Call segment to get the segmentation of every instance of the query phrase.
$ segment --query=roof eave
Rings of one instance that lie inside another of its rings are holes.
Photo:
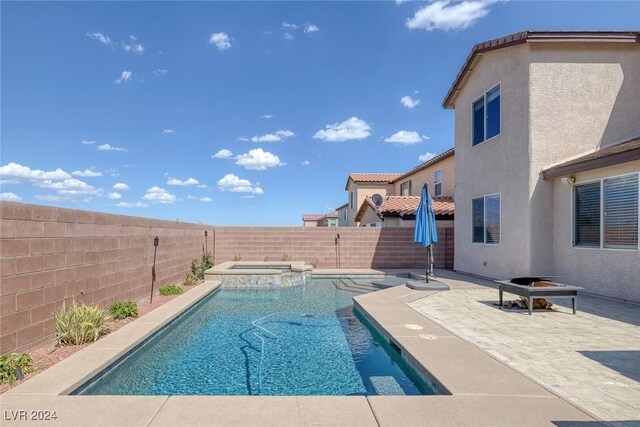
[[[600,168],[606,167],[638,160],[640,160],[640,147],[631,150],[615,153],[602,157],[579,161],[564,165],[559,165],[542,171],[543,179],[546,180],[553,179],[558,177],[567,176],[577,173]]]

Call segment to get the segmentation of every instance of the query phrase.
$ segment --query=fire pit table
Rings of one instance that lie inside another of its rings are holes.
[[[573,314],[575,315],[576,311],[578,291],[583,288],[547,281],[541,278],[518,278],[507,280],[495,280],[499,285],[499,305],[501,310],[503,307],[503,293],[506,292],[527,298],[527,305],[530,316],[532,314],[533,302],[533,298],[542,298],[546,297],[555,298],[571,298],[572,302]],[[527,279],[531,279],[531,283],[542,281],[546,284],[543,286],[534,286],[520,283],[526,282]]]

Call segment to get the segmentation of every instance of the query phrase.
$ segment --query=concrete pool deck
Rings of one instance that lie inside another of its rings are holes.
[[[412,308],[413,304],[447,293],[453,295],[465,290],[485,289],[466,276],[456,275],[446,280],[453,290],[439,293],[416,291],[400,286],[355,297],[356,303],[371,321],[402,350],[405,356],[422,374],[438,383],[451,394],[434,396],[308,396],[71,396],[65,395],[164,325],[174,317],[216,289],[220,283],[209,281],[182,295],[0,396],[0,425],[26,425],[43,421],[30,420],[31,411],[56,411],[57,419],[45,423],[49,425],[80,426],[103,426],[246,425],[407,426],[438,425],[566,425],[599,424],[595,419],[539,384],[497,360],[467,340],[461,338],[429,318],[430,313],[421,314]],[[407,323],[422,326],[419,330],[406,328]],[[21,416],[24,410],[27,421],[10,419]],[[356,269],[335,273],[356,274]],[[368,270],[365,274],[374,274],[374,270]]]

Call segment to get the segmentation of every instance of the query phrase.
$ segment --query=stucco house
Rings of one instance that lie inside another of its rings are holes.
[[[451,222],[441,226],[453,226],[452,219],[453,199],[455,180],[455,149],[451,148],[429,160],[424,162],[405,173],[351,173],[348,178],[346,186],[349,200],[348,204],[349,226],[408,227],[414,227],[415,214],[423,185],[428,182],[430,194],[435,198],[441,197],[443,205],[447,206],[444,211],[452,211],[443,215],[442,220]],[[382,198],[382,204],[378,207],[370,197],[378,193]]]
[[[477,44],[471,51],[443,102],[444,108],[455,109],[455,203],[455,270],[496,278],[527,275],[558,275],[558,281],[583,287],[589,292],[640,302],[640,253],[638,249],[638,176],[640,169],[640,31],[525,31]]]
[[[303,214],[302,217],[303,227],[317,227],[318,225],[318,220],[324,215],[322,214]]]

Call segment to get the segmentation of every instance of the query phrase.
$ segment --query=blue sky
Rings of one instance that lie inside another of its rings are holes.
[[[432,153],[438,153],[453,146],[453,111],[441,109],[441,101],[474,43],[528,29],[639,29],[640,2],[494,2],[490,1],[444,2],[262,2],[2,2],[0,192],[3,198],[41,204],[220,225],[299,225],[302,213],[324,213],[346,202],[344,187],[348,172],[404,172]]]

